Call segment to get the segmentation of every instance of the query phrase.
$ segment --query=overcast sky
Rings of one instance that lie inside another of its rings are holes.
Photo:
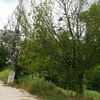
[[[12,13],[18,4],[18,0],[0,0],[0,29],[2,29],[6,23],[9,17]],[[87,0],[90,2],[96,1],[94,0]],[[26,0],[22,0],[24,1]]]
[[[17,4],[17,0],[0,0],[0,29],[3,28],[3,27],[6,23],[8,19],[8,18],[12,13],[16,7],[18,3]]]

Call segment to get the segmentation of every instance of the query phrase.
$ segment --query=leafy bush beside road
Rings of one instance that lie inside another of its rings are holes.
[[[0,80],[5,81],[7,81],[8,76],[10,72],[10,69],[6,69],[1,72],[0,73]]]
[[[86,81],[87,89],[98,91],[100,92],[100,66],[95,67],[94,69],[87,73],[86,77]]]

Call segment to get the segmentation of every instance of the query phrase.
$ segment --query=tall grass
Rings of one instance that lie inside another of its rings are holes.
[[[100,100],[100,94],[97,92],[87,90],[89,91],[85,91],[85,96],[82,98],[79,97],[76,92],[71,91],[62,89],[56,86],[50,82],[47,81],[43,78],[38,77],[40,76],[33,76],[35,77],[29,76],[24,76],[20,78],[18,82],[19,82],[19,84],[22,88],[26,89],[32,93],[36,95],[40,95],[39,96],[44,99],[40,99],[43,100]]]
[[[10,69],[6,69],[0,72],[0,80],[5,81],[7,81],[8,77],[9,74],[11,70]]]
[[[38,77],[40,76],[33,76],[35,77],[29,76],[27,77],[23,77],[19,79],[19,85],[23,88],[28,90],[32,93],[40,96],[43,97],[43,100],[67,100],[67,95],[66,97],[65,93],[63,93],[61,89],[60,89],[50,82],[44,80],[46,79],[42,78]],[[62,98],[60,99],[55,99],[57,98]]]
[[[87,96],[92,100],[100,100],[100,93],[95,91],[94,91],[89,90],[85,91],[85,96]]]
[[[31,76],[26,76],[20,77],[20,79],[18,81],[18,85],[22,88],[26,89],[32,93],[41,97],[42,99],[40,100],[81,100],[80,98],[78,97],[76,92],[71,91],[62,89],[56,86],[50,82],[45,80],[44,78],[40,78],[39,75],[34,75],[36,76],[29,75]],[[85,95],[83,99],[82,100],[96,100],[100,100],[100,93],[98,92],[87,90],[85,90]],[[4,71],[0,72],[0,80],[5,81],[6,81],[11,70],[9,69],[5,69]]]

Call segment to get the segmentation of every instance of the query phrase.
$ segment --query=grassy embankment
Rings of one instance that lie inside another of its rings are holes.
[[[0,72],[0,80],[5,81],[3,82],[7,81],[8,76],[11,70],[10,69],[6,69]]]
[[[33,76],[35,77],[28,76],[26,77],[21,77],[18,82],[17,85],[20,87],[25,89],[35,95],[39,96],[41,99],[42,100],[80,100],[82,99],[78,96],[77,95],[75,92],[71,91],[65,90],[56,86],[50,82],[44,80],[44,78],[39,78],[39,76]],[[100,100],[100,93],[94,91],[86,90],[85,93],[84,98],[83,96],[82,100]],[[0,80],[6,81],[9,73],[11,71],[7,69],[1,72],[0,73]]]

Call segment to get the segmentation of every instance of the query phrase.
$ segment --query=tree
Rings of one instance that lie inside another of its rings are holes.
[[[66,74],[70,69],[71,73],[74,73],[73,76],[76,75],[78,78],[79,85],[78,92],[79,94],[83,94],[84,90],[83,92],[84,76],[85,72],[91,69],[95,66],[100,63],[100,59],[99,61],[100,55],[99,54],[100,49],[99,45],[100,41],[100,39],[98,36],[98,35],[100,31],[99,26],[100,26],[98,22],[97,24],[97,20],[100,19],[98,11],[100,10],[96,9],[98,13],[96,13],[98,17],[96,19],[96,16],[93,17],[90,12],[95,13],[91,11],[84,12],[83,7],[84,9],[84,0],[58,0],[58,2],[63,9],[63,15],[61,14],[59,19],[58,22],[59,23],[63,22],[63,26],[59,26],[61,27],[55,25],[55,21],[53,20],[53,16],[51,7],[50,2],[44,1],[46,2],[42,2],[38,5],[36,5],[33,1],[32,6],[32,12],[34,12],[32,15],[32,19],[31,19],[33,23],[30,23],[30,19],[29,21],[27,17],[24,13],[24,18],[21,22],[23,33],[27,31],[28,36],[24,35],[27,37],[26,40],[32,40],[36,44],[36,48],[34,48],[33,52],[31,49],[27,49],[30,50],[34,53],[36,57],[35,60],[31,58],[32,60],[38,62],[38,65],[41,70],[42,67],[42,71],[45,71],[45,69],[51,70],[52,69],[55,67],[55,69],[62,71],[66,69]],[[98,31],[97,32],[96,27],[98,27]],[[94,19],[91,21],[88,20]],[[91,8],[89,10],[93,8],[91,6]],[[91,15],[91,19],[90,19],[90,15]],[[92,26],[94,27],[96,28],[92,28]],[[85,15],[86,13],[86,17]]]
[[[8,61],[7,58],[8,60],[8,55],[7,51],[6,44],[4,41],[3,36],[4,30],[0,30],[0,71],[1,71],[8,65]]]
[[[100,82],[100,66],[98,66],[96,67],[86,74],[86,85],[88,89],[93,90],[100,92],[100,84],[99,86]]]
[[[0,41],[1,42],[0,45],[0,71],[2,71],[7,65],[7,50],[4,44],[2,44],[4,43]]]
[[[20,14],[19,9],[21,9],[21,5],[19,4],[16,10],[16,12],[14,12],[14,13],[8,21],[7,25],[4,27],[4,35],[3,33],[4,37],[3,35],[3,40],[6,45],[6,47],[8,51],[8,61],[13,71],[14,70],[16,72],[15,77],[16,79],[18,75],[19,77],[20,69],[18,67],[18,60],[19,54],[19,50],[21,47],[20,48],[21,38],[20,29],[19,22],[21,18],[21,12]]]
[[[70,56],[71,62],[69,66],[75,72],[79,79],[79,93],[82,94],[83,94],[83,85],[84,81],[83,77],[86,71],[90,69],[100,63],[99,57],[100,59],[99,50],[99,45],[100,39],[96,37],[98,36],[97,33],[100,33],[100,31],[98,27],[100,26],[98,22],[99,18],[100,20],[99,11],[99,7],[93,7],[91,6],[89,13],[85,18],[87,21],[80,20],[82,16],[80,16],[83,11],[82,9],[84,6],[84,0],[75,0],[77,1],[69,0],[71,1],[63,0],[57,0],[60,1],[59,3],[63,9],[64,13],[64,18],[62,17],[66,23],[66,27],[70,35],[69,37],[71,38],[71,51]],[[96,10],[95,12],[97,16],[91,16],[92,14],[94,15],[94,9]],[[91,27],[93,26],[94,28]],[[67,49],[69,49],[68,47]]]

